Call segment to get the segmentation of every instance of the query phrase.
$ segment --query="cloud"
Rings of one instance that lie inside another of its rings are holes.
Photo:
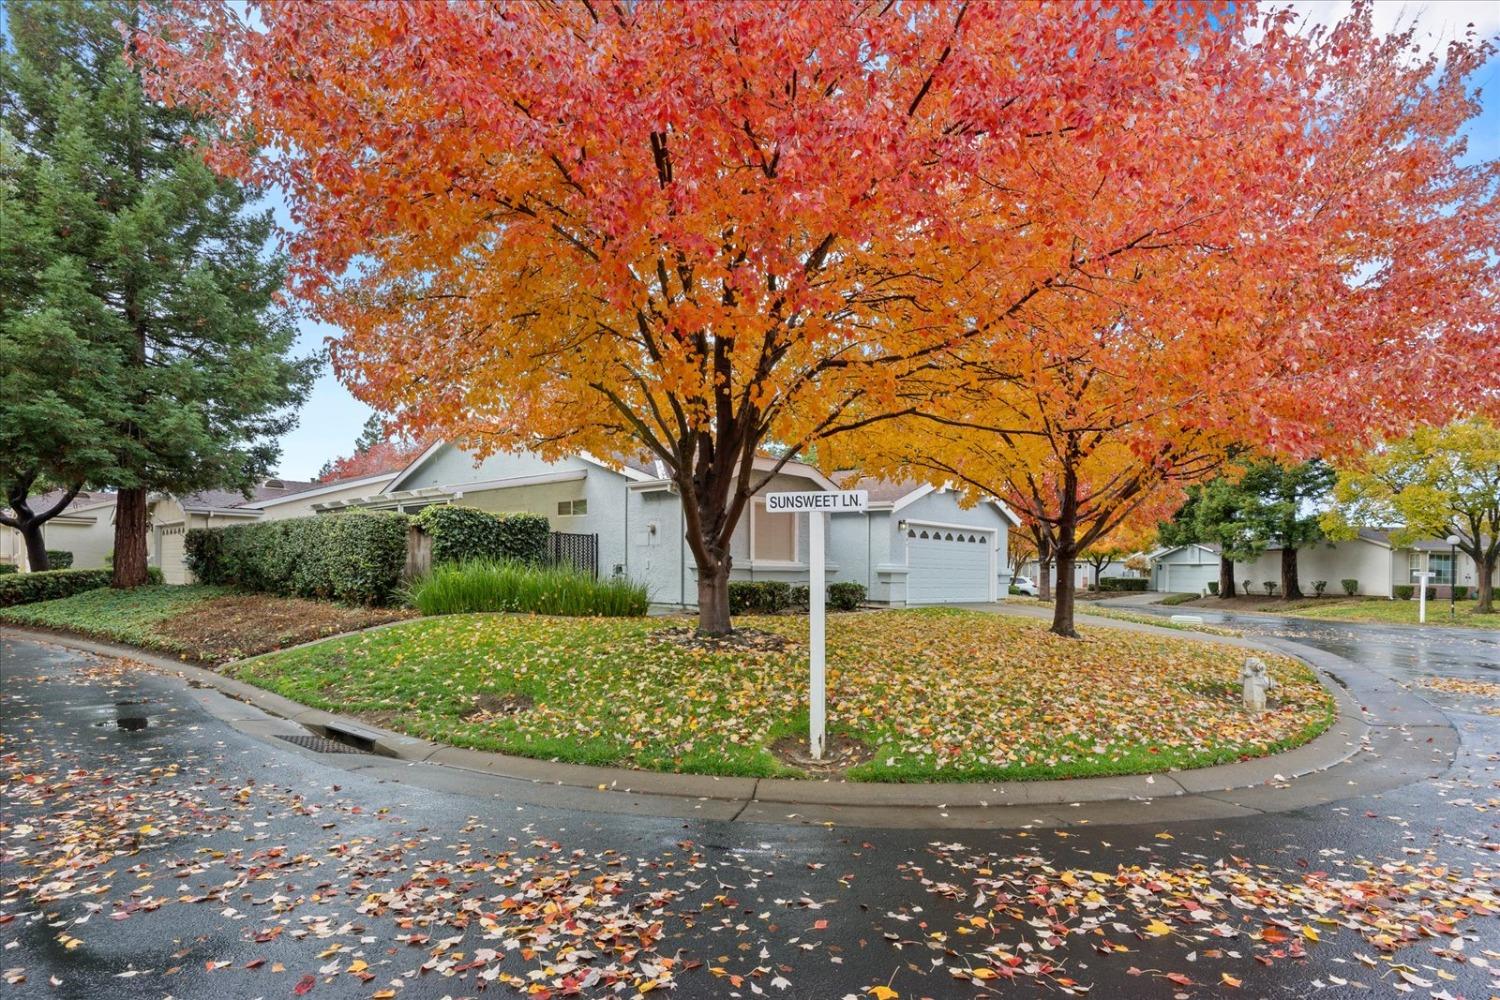
[[[1480,38],[1493,38],[1500,33],[1500,3],[1495,0],[1378,0],[1373,5],[1373,19],[1376,30],[1384,33],[1416,26],[1416,42],[1426,50],[1439,49],[1448,42],[1463,37],[1471,23]],[[1291,9],[1297,13],[1305,27],[1334,24],[1352,9],[1351,0],[1293,0],[1269,5],[1274,9]]]

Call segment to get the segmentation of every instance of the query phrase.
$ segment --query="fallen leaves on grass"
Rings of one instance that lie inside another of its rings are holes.
[[[971,612],[901,611],[834,617],[828,624],[829,724],[872,747],[872,760],[849,775],[867,780],[1021,778],[1157,771],[1249,757],[1310,737],[1329,716],[1331,700],[1307,669],[1287,658],[1267,657],[1280,685],[1272,710],[1257,718],[1241,710],[1237,675],[1243,652],[1232,647],[1107,629],[1086,629],[1084,642],[1052,636],[1041,623]],[[791,644],[755,642],[726,651],[655,641],[670,622],[482,615],[425,620],[250,661],[236,669],[236,676],[313,706],[377,716],[415,736],[481,749],[591,763],[713,773],[775,774],[778,766],[766,748],[780,736],[797,733],[806,698],[805,622],[786,617],[742,618],[739,625],[787,637]],[[486,695],[526,694],[533,702],[524,713],[475,717],[472,707]]]

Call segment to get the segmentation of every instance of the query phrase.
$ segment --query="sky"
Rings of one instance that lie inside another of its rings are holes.
[[[312,479],[326,460],[352,451],[353,443],[372,411],[349,393],[325,366],[300,414],[299,426],[283,437],[278,475],[295,479]],[[1470,22],[1482,38],[1500,36],[1500,0],[1375,0],[1374,13],[1377,28],[1384,31],[1416,24],[1419,42],[1436,47],[1462,33]],[[1490,60],[1471,80],[1483,92],[1483,113],[1469,124],[1470,161],[1500,159],[1500,99],[1493,91],[1500,90],[1500,55]],[[1273,5],[1293,8],[1309,25],[1334,22],[1351,8],[1349,0],[1307,0]],[[303,354],[321,350],[327,337],[338,335],[335,329],[304,318],[300,325],[298,347]],[[270,201],[282,226],[290,224],[284,204],[274,195]]]

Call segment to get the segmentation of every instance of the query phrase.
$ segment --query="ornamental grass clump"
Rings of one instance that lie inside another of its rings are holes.
[[[549,615],[619,617],[645,615],[649,600],[644,585],[618,576],[601,580],[572,567],[558,566],[539,567],[513,561],[475,560],[463,563],[441,565],[411,586],[411,601],[425,616],[481,612],[517,612]]]

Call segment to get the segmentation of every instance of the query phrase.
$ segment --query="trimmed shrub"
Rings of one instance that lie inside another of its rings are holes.
[[[734,581],[729,584],[729,598],[731,614],[755,613],[773,614],[788,609],[792,604],[792,585],[778,581]]]
[[[74,561],[74,553],[66,550],[50,550],[46,550],[49,570],[61,570],[70,568]]]
[[[0,581],[0,608],[69,597],[81,592],[107,587],[110,583],[112,572],[105,569],[67,569],[7,574]],[[148,567],[148,581],[153,584],[162,584],[160,568]]]
[[[521,562],[540,564],[547,561],[549,552],[550,524],[544,516],[533,514],[498,515],[461,505],[436,505],[425,508],[416,515],[416,524],[432,538],[432,556],[434,565],[478,559]]]
[[[1411,600],[1415,592],[1415,587],[1412,585],[1406,585],[1398,584],[1393,587],[1393,593],[1396,599],[1405,600]]]
[[[1252,592],[1252,582],[1248,580],[1242,581],[1242,586],[1245,596],[1251,596]]]
[[[1318,580],[1313,582],[1313,588],[1317,597],[1321,598],[1323,595],[1328,585],[1328,581],[1324,580]]]
[[[0,575],[14,574],[18,572],[18,568],[15,564],[7,563],[0,563]]]
[[[1156,603],[1168,606],[1174,606],[1184,604],[1199,599],[1200,595],[1195,593],[1174,593],[1164,597]]]
[[[1008,593],[1013,596],[1023,596],[1023,593],[1017,585],[1011,584],[1008,589]]]
[[[1207,587],[1209,594],[1216,597],[1219,593],[1219,581],[1209,581]]]
[[[863,603],[866,596],[866,586],[857,582],[835,582],[827,587],[827,606],[836,611],[856,611]]]
[[[1117,592],[1146,591],[1148,582],[1145,578],[1125,577],[1104,577],[1099,580],[1099,591],[1104,592]]]
[[[1453,599],[1459,601],[1467,600],[1469,595],[1469,587],[1465,585],[1455,585],[1452,589]]]
[[[1340,581],[1342,588],[1347,596],[1356,596],[1359,588],[1359,583],[1358,579],[1346,578]]]
[[[220,528],[189,530],[185,540],[187,565],[201,582],[233,586],[252,591],[373,605],[389,604],[399,592],[406,556],[407,515],[358,511]]]
[[[569,616],[641,616],[648,610],[648,596],[645,586],[619,576],[601,580],[570,566],[537,566],[517,561],[474,559],[461,562],[446,562],[411,586],[411,601],[423,614],[434,615],[485,612],[509,612]]]
[[[1431,602],[1435,600],[1437,595],[1437,586],[1427,586],[1425,589],[1425,597],[1428,602]]]

